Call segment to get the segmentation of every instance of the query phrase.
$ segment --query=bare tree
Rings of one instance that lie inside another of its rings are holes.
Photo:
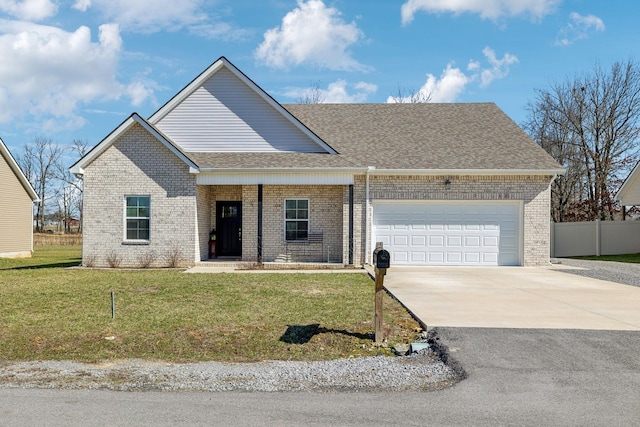
[[[59,161],[56,165],[56,177],[64,184],[58,193],[58,201],[64,208],[65,224],[69,224],[74,211],[78,213],[80,225],[79,232],[82,228],[82,218],[83,220],[82,209],[83,183],[82,176],[75,176],[68,171],[70,170]],[[68,150],[76,157],[83,157],[88,151],[89,147],[86,140],[74,139]],[[70,232],[70,226],[65,227],[65,234]]]
[[[18,160],[22,169],[39,197],[40,201],[37,207],[37,222],[36,229],[43,232],[45,220],[45,208],[47,200],[51,198],[50,190],[52,181],[56,178],[57,166],[64,150],[50,139],[42,137],[36,137],[31,144],[25,144],[24,153]]]
[[[301,93],[295,101],[299,104],[319,104],[324,102],[324,95],[322,90],[320,87],[320,82],[316,81],[308,88]]]
[[[629,61],[625,63],[615,62],[608,71],[596,64],[591,73],[586,73],[561,83],[553,83],[549,89],[536,91],[536,98],[529,106],[529,116],[525,127],[533,138],[555,158],[567,168],[567,175],[554,183],[552,191],[554,221],[575,220],[613,219],[616,208],[613,198],[616,188],[637,160],[640,131],[640,70],[636,63]]]
[[[402,89],[398,84],[397,93],[391,96],[394,103],[426,103],[430,102],[432,97],[431,93],[427,93],[420,90],[416,92],[416,91],[412,89],[408,91],[406,89]]]

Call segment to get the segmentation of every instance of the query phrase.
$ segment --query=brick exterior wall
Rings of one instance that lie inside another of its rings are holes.
[[[207,197],[202,189],[196,194],[195,176],[189,173],[189,167],[139,125],[135,124],[85,169],[84,182],[83,264],[88,265],[108,267],[110,257],[119,260],[120,267],[139,267],[147,257],[152,259],[151,266],[167,266],[167,255],[174,250],[179,254],[179,265],[192,265],[199,256],[197,252],[198,243],[196,237],[200,223],[196,211],[197,203]],[[147,195],[151,197],[150,239],[147,244],[131,244],[125,241],[125,195]]]
[[[302,185],[298,186],[282,185],[264,185],[263,190],[263,261],[318,261],[343,263],[343,186],[332,185],[318,186]],[[285,243],[284,228],[285,199],[309,199],[309,233],[322,233],[322,243]]]
[[[343,186],[275,185],[263,185],[263,210],[262,229],[263,261],[331,262],[342,263],[345,258],[345,246],[342,239],[345,234],[348,241],[348,211],[348,189],[346,194]],[[216,201],[242,201],[242,261],[257,262],[258,252],[258,185],[235,186],[231,185],[210,185],[208,206],[210,211],[208,229],[215,227],[216,221]],[[286,243],[284,235],[284,199],[309,199],[310,233],[322,234],[322,243]],[[208,236],[201,235],[201,248],[206,247]]]
[[[527,176],[406,176],[370,176],[370,201],[381,200],[418,200],[461,201],[465,200],[494,201],[502,201],[506,200],[523,201],[523,265],[528,266],[549,265],[550,223],[550,187],[551,177]],[[365,248],[367,235],[370,231],[372,222],[372,210],[368,209],[369,221],[369,230],[365,229],[366,178],[363,174],[355,177],[355,205],[356,243],[355,253],[358,254],[356,263],[370,262],[370,251]],[[444,182],[447,178],[452,182],[447,189]]]
[[[85,169],[83,260],[86,265],[109,266],[108,258],[115,255],[120,261],[120,266],[139,267],[145,257],[152,256],[152,266],[166,266],[165,255],[173,248],[179,249],[184,266],[208,258],[209,231],[216,225],[216,201],[242,201],[242,260],[256,262],[258,254],[258,185],[196,185],[196,179],[185,164],[140,126],[136,124]],[[349,257],[349,185],[263,185],[263,261],[326,261],[347,264]],[[550,177],[520,176],[370,176],[370,201],[383,200],[521,201],[523,208],[523,264],[529,266],[549,264],[549,231]],[[132,244],[124,240],[124,195],[151,195],[151,238],[147,244]],[[366,175],[357,175],[354,181],[354,266],[370,262],[370,250],[365,247],[372,225],[372,211],[366,209]],[[284,235],[284,199],[309,199],[310,233],[322,234],[322,243],[286,243]],[[447,189],[443,183],[447,178],[452,182]],[[369,215],[368,229],[364,214]]]

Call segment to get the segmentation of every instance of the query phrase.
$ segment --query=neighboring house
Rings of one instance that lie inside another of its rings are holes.
[[[1,139],[0,140],[0,206],[0,257],[8,257],[12,258],[23,257],[30,257],[33,250],[33,228],[32,224],[33,212],[33,203],[38,200],[36,193]]]
[[[615,195],[615,200],[619,201],[622,207],[623,219],[626,219],[626,207],[640,205],[640,162],[638,162],[625,180],[623,184]]]
[[[215,228],[217,255],[249,261],[319,261],[353,265],[369,264],[376,241],[381,241],[391,253],[393,265],[544,265],[549,263],[550,182],[564,170],[493,103],[467,104],[327,104],[280,105],[226,59],[220,58],[147,120],[134,113],[71,168],[72,173],[84,175],[83,257],[94,265],[106,265],[114,257],[123,266],[135,266],[151,255],[158,265],[165,254],[179,252],[185,265],[208,259],[210,232]]]

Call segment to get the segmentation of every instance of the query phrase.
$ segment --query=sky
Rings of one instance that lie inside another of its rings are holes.
[[[75,139],[86,140],[90,147],[98,143],[134,111],[147,118],[222,55],[229,60],[280,103],[298,103],[312,87],[318,89],[323,102],[382,103],[413,93],[428,96],[431,102],[494,102],[520,125],[527,117],[527,103],[535,98],[535,91],[592,70],[597,63],[608,69],[615,61],[636,60],[640,37],[637,20],[640,15],[640,2],[631,0],[259,0],[0,0],[0,136],[14,155],[20,155],[24,145],[41,136],[65,146]]]

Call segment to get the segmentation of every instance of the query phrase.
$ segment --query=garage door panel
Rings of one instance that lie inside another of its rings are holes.
[[[480,247],[480,237],[478,236],[466,236],[465,239],[465,246],[468,247],[473,247],[477,248]]]
[[[461,264],[463,258],[461,252],[448,251],[445,253],[446,263],[449,264]]]
[[[406,264],[409,259],[409,253],[406,251],[395,251],[391,253],[392,255],[392,261],[395,263],[402,264]]]
[[[499,244],[499,237],[497,236],[483,236],[482,241],[483,248],[484,247],[497,247]]]
[[[423,235],[414,235],[412,236],[411,237],[411,246],[414,247],[426,247],[427,238]]]
[[[412,263],[425,263],[427,260],[427,252],[425,251],[412,251],[411,254],[411,259]]]
[[[465,264],[479,264],[480,262],[480,254],[476,252],[472,252],[474,253],[465,253],[464,260]]]
[[[462,237],[460,236],[447,236],[446,241],[447,247],[450,248],[458,248],[462,246]]]
[[[445,252],[429,251],[428,254],[428,263],[436,265],[440,265],[444,264],[445,256]]]
[[[430,247],[444,247],[444,236],[428,236],[428,242]]]
[[[436,265],[515,265],[520,264],[521,240],[520,217],[521,211],[519,203],[459,202],[395,202],[374,204],[374,231],[375,241],[381,241],[392,254],[392,262],[397,264]]]

